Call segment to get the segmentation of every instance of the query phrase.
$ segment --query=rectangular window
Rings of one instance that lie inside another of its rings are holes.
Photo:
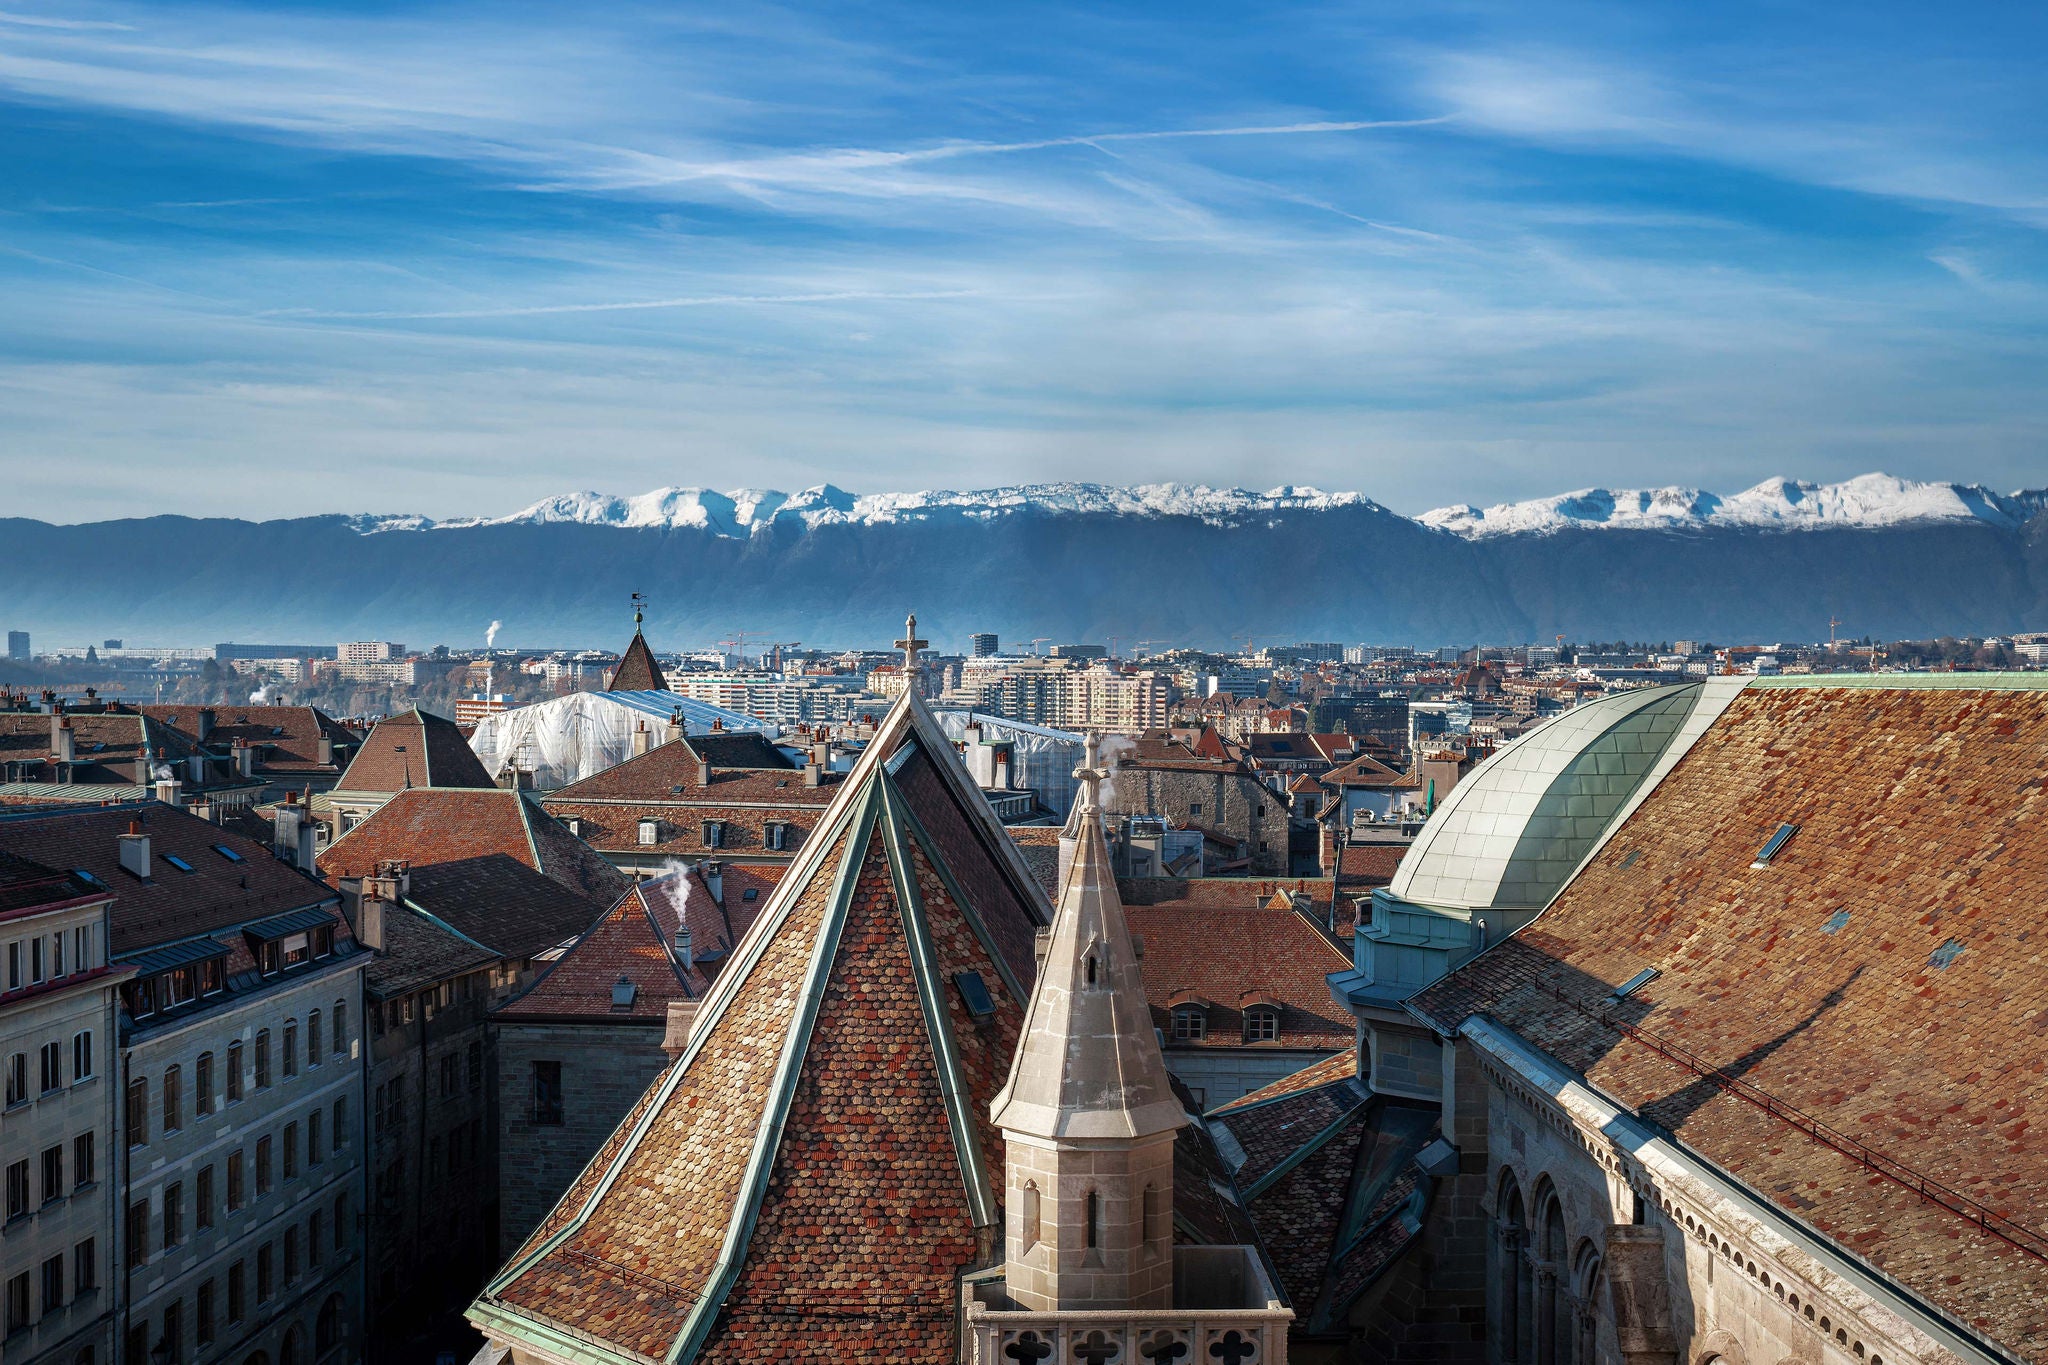
[[[286,1229],[283,1235],[283,1264],[285,1283],[290,1284],[297,1280],[299,1273],[299,1229],[294,1226]]]
[[[438,1063],[440,1096],[445,1099],[454,1095],[458,1088],[457,1068],[458,1060],[455,1054],[451,1053],[441,1057]]]
[[[161,1344],[167,1349],[162,1358],[168,1365],[180,1365],[184,1358],[182,1311],[182,1301],[174,1299],[164,1309]]]
[[[227,1160],[226,1199],[228,1212],[232,1213],[240,1211],[246,1203],[244,1160],[243,1152],[236,1151],[230,1153]]]
[[[282,1135],[282,1177],[288,1180],[296,1177],[298,1164],[298,1125],[296,1121],[285,1124]]]
[[[311,955],[311,945],[309,935],[304,933],[292,934],[279,942],[283,966],[288,967],[297,966],[309,960]]]
[[[51,1042],[42,1046],[39,1050],[41,1092],[47,1094],[62,1088],[64,1084],[61,1067],[61,1043]]]
[[[309,1068],[321,1065],[322,1055],[321,1041],[322,1017],[319,1010],[310,1011],[307,1022],[306,1043],[306,1058]]]
[[[163,1195],[163,1244],[167,1249],[180,1244],[184,1241],[184,1190],[181,1182],[166,1185]]]
[[[537,1125],[559,1125],[563,1123],[564,1113],[561,1079],[561,1063],[557,1061],[534,1061],[532,1065],[531,1092],[531,1106],[532,1122]]]
[[[23,1271],[7,1280],[7,1328],[9,1332],[24,1331],[32,1324],[29,1272]]]
[[[20,989],[23,985],[22,966],[22,946],[20,940],[8,943],[8,990]]]
[[[321,1263],[324,1251],[323,1238],[323,1213],[316,1209],[310,1214],[307,1225],[306,1242],[307,1260],[309,1267],[317,1268]]]
[[[138,1268],[147,1264],[149,1257],[149,1235],[150,1207],[147,1198],[130,1203],[127,1216],[127,1263],[130,1268]]]
[[[333,1249],[337,1251],[345,1250],[347,1219],[347,1196],[345,1192],[336,1196],[333,1208]]]
[[[195,1183],[195,1227],[201,1231],[213,1228],[215,1219],[215,1188],[214,1167],[210,1164],[199,1169]]]
[[[258,1031],[255,1037],[254,1053],[255,1085],[259,1090],[267,1088],[271,1085],[270,1062],[270,1032],[266,1029]]]
[[[81,926],[76,929],[74,939],[74,970],[81,971],[90,970],[92,966],[91,955],[92,932],[90,926]]]
[[[333,1115],[331,1128],[333,1149],[337,1152],[349,1146],[350,1134],[347,1125],[347,1097],[341,1097],[336,1100],[333,1106]]]
[[[273,1296],[275,1289],[275,1275],[273,1247],[267,1243],[257,1250],[256,1286],[256,1296],[259,1304],[268,1302]]]
[[[244,1261],[238,1260],[229,1268],[227,1280],[227,1318],[230,1323],[237,1324],[243,1321],[246,1315],[246,1275]]]
[[[30,940],[31,984],[41,983],[45,978],[45,939],[39,935]]]
[[[338,1056],[343,1054],[348,1050],[347,1009],[345,1002],[337,1000],[332,1011],[332,1049],[334,1054]]]
[[[149,1102],[147,1081],[143,1078],[136,1078],[130,1082],[127,1093],[126,1117],[128,1142],[130,1147],[147,1146],[149,1126],[148,1122]]]
[[[74,1083],[94,1076],[94,1034],[90,1029],[77,1033],[74,1037],[74,1058],[73,1077]]]
[[[41,1266],[41,1311],[45,1316],[60,1309],[64,1303],[64,1257],[60,1254],[46,1259]]]
[[[242,1098],[243,1088],[243,1044],[238,1040],[229,1043],[226,1056],[225,1084],[227,1102],[237,1102]]]
[[[307,1165],[312,1166],[318,1165],[323,1159],[323,1123],[325,1115],[323,1111],[316,1109],[307,1114]]]
[[[45,1150],[41,1158],[43,1202],[47,1203],[64,1195],[63,1172],[63,1150],[61,1144]]]
[[[26,1052],[15,1052],[9,1058],[7,1064],[5,1094],[5,1104],[11,1106],[25,1102],[28,1097],[28,1061]]]
[[[213,1086],[213,1053],[207,1052],[199,1055],[195,1061],[194,1098],[195,1115],[202,1117],[210,1115],[214,1109]]]
[[[255,1151],[255,1174],[256,1196],[261,1198],[270,1194],[273,1188],[273,1142],[270,1136],[266,1135],[257,1139]]]
[[[282,1053],[283,1073],[287,1078],[297,1075],[298,1065],[297,1040],[298,1033],[296,1021],[287,1021],[283,1028],[282,1037]]]
[[[28,1214],[30,1206],[30,1176],[29,1161],[25,1158],[7,1165],[5,1181],[6,1218],[10,1221]]]
[[[82,1185],[88,1185],[100,1178],[94,1168],[94,1139],[92,1133],[81,1133],[71,1140],[71,1181],[73,1190]]]
[[[209,1278],[202,1281],[197,1288],[195,1299],[195,1326],[197,1343],[202,1347],[210,1345],[214,1342],[215,1292],[213,1279]]]
[[[148,1323],[144,1321],[131,1323],[125,1333],[126,1346],[125,1359],[132,1360],[145,1360],[148,1347]]]
[[[52,976],[58,978],[65,976],[66,972],[64,961],[64,938],[61,931],[51,936],[52,958]]]
[[[467,1047],[467,1079],[469,1091],[473,1094],[481,1092],[483,1077],[483,1061],[481,1043],[472,1042]]]
[[[164,1073],[162,1085],[163,1111],[163,1128],[166,1135],[182,1128],[182,1072],[180,1066],[172,1065]]]
[[[96,1239],[87,1238],[75,1245],[73,1256],[73,1291],[75,1296],[84,1294],[97,1288],[97,1268]]]

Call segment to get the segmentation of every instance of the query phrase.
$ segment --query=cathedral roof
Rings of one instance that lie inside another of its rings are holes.
[[[668,688],[663,674],[636,623],[636,631],[606,691],[664,691]]]
[[[686,1051],[659,1079],[470,1311],[490,1333],[589,1361],[830,1359],[951,1361],[957,1275],[1000,1237],[1002,1136],[986,1116],[1022,1030],[1036,933],[1050,909],[920,700],[902,698],[704,997]]]
[[[2048,1148],[2028,1127],[2047,1098],[2039,908],[2048,857],[2048,679],[1958,674],[1921,678],[1751,680],[1533,923],[1416,996],[1409,1007],[1448,1033],[1480,1014],[1546,1054],[1850,1258],[2023,1359],[2048,1355]]]

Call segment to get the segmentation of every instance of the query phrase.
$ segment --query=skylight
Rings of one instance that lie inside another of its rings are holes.
[[[211,847],[225,859],[234,863],[240,863],[246,860],[239,853],[224,845],[215,844]]]
[[[1784,823],[1779,826],[1760,850],[1751,867],[1760,869],[1768,866],[1773,859],[1799,830],[1798,824]]]
[[[993,999],[981,974],[977,971],[968,971],[955,974],[954,982],[970,1015],[977,1019],[991,1018],[995,1011]]]
[[[173,854],[166,853],[161,855],[163,861],[180,871],[189,874],[194,871],[193,867],[181,857]]]
[[[1612,998],[1617,999],[1626,998],[1662,974],[1659,968],[1646,968],[1616,988],[1612,994]]]

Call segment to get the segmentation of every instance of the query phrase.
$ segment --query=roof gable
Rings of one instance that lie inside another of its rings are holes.
[[[414,788],[400,792],[329,847],[318,859],[319,873],[332,882],[364,876],[386,859],[409,862],[416,887],[423,882],[457,888],[453,873],[437,878],[434,868],[459,864],[482,868],[494,860],[519,864],[570,891],[608,905],[627,889],[630,879],[520,792],[486,788]]]
[[[496,785],[454,722],[414,708],[376,723],[338,782],[337,790],[357,792],[395,792],[418,787],[490,788]]]
[[[596,1338],[608,1356],[792,1358],[833,1333],[890,1334],[889,1359],[949,1359],[953,1279],[1000,1217],[989,1178],[1003,1156],[986,1113],[1016,1045],[1027,991],[1002,945],[1022,943],[1025,970],[1044,902],[962,773],[949,743],[915,698],[903,699],[706,995],[687,1050],[471,1311],[507,1335],[557,1327]],[[953,976],[977,971],[996,1006],[985,1021],[969,1015]],[[850,1294],[869,1309],[851,1326],[840,1307]]]

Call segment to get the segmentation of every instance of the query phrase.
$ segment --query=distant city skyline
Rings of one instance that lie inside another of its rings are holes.
[[[1827,482],[1871,471],[2010,489],[2039,484],[2048,434],[2048,102],[2036,70],[2048,18],[2021,7],[1815,9],[1488,2],[1429,14],[1366,6],[1258,10],[1221,6],[787,11],[764,5],[374,8],[31,0],[0,13],[0,286],[9,302],[0,360],[0,457],[9,513],[68,523],[167,512],[264,518],[338,511],[498,516],[572,488],[631,494],[663,486],[954,490],[1068,479],[1356,490],[1400,512],[1539,497],[1585,486],[1744,489],[1772,475]]]

